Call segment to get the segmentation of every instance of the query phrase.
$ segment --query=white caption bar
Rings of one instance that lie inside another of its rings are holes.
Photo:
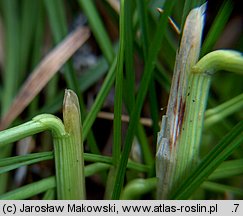
[[[40,215],[80,215],[120,215],[132,216],[137,215],[149,215],[178,216],[184,215],[207,216],[221,216],[225,215],[238,216],[243,216],[243,200],[227,201],[222,200],[216,201],[217,200],[199,201],[165,201],[161,200],[132,201],[134,200],[126,201],[108,201],[104,200],[76,201],[41,201],[37,200],[23,201],[0,201],[0,215],[23,215],[27,216]]]

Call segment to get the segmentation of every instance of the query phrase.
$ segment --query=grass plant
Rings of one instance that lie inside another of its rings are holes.
[[[110,1],[80,0],[72,1],[58,0],[14,1],[2,0],[0,4],[0,41],[4,50],[0,58],[0,199],[206,199],[243,199],[242,186],[243,133],[242,114],[243,100],[242,96],[243,50],[242,32],[237,21],[237,6],[234,1],[226,0],[221,2],[218,10],[212,13],[213,1],[207,3],[203,0],[165,0]],[[238,25],[232,32],[232,40],[228,41],[227,29]],[[26,171],[21,171],[21,167],[26,167]],[[23,178],[17,177],[20,171]],[[93,190],[101,192],[94,195]],[[23,139],[30,137],[29,142]]]

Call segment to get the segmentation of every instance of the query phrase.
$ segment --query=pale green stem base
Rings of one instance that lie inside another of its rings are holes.
[[[185,109],[185,113],[183,122],[181,135],[178,142],[177,157],[175,161],[175,165],[173,166],[172,175],[173,179],[170,183],[170,190],[175,190],[182,181],[188,176],[195,166],[198,160],[199,150],[201,138],[203,127],[204,115],[207,103],[208,93],[209,88],[210,84],[210,76],[206,75],[196,74],[197,75],[191,74],[189,78],[189,82],[187,90],[187,95]]]

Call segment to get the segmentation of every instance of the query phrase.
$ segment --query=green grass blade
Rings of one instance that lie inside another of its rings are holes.
[[[95,155],[96,154],[85,153],[84,155],[85,161],[96,162],[106,163],[109,164],[113,164],[112,158],[107,156]],[[150,171],[150,167],[146,166],[148,165],[143,165],[143,164],[132,161],[129,160],[128,163],[128,168],[141,172],[148,172]]]
[[[139,18],[139,22],[141,30],[141,42],[143,50],[143,57],[145,61],[148,54],[148,49],[149,42],[148,44],[149,39],[148,34],[148,21],[147,6],[148,6],[146,1],[142,0],[137,0],[136,2],[138,10]]]
[[[29,43],[30,44],[31,52],[31,57],[30,55],[26,56],[29,57],[25,60],[30,62],[30,69],[33,70],[37,64],[41,61],[42,54],[42,50],[44,34],[44,30],[45,22],[43,18],[44,16],[44,3],[40,0],[38,0],[34,2],[34,4],[36,9],[33,11],[35,14],[35,19],[33,19],[33,27],[31,28],[35,35],[31,35],[30,32],[28,34],[31,40]],[[30,102],[28,113],[29,111],[29,116],[30,118],[34,116],[34,114],[38,108],[39,96],[36,96],[31,103]],[[28,25],[27,20],[27,15],[26,18],[26,26]],[[23,69],[29,65],[23,65]],[[26,7],[26,11],[29,10],[27,5]]]
[[[30,121],[12,128],[8,129],[5,130],[0,132],[0,145],[3,146],[8,144],[12,142],[14,142],[26,137],[46,130],[50,130],[56,138],[61,138],[66,134],[65,131],[64,127],[61,120],[57,117],[50,114],[42,114],[37,116],[36,116]]]
[[[125,46],[127,42],[131,44],[131,40],[130,42],[126,40],[126,35],[127,37],[126,30],[126,16],[131,17],[129,15],[130,10],[126,10],[127,8],[128,2],[124,0],[120,1],[120,12],[119,27],[120,31],[119,38],[120,41],[119,46],[116,69],[115,91],[114,108],[114,113],[113,134],[112,157],[114,166],[111,168],[108,177],[107,181],[107,185],[105,193],[105,199],[110,199],[111,197],[113,186],[114,188],[115,177],[117,170],[117,166],[120,158],[122,142],[122,132],[121,128],[122,124],[121,117],[122,113],[123,79],[123,69],[125,54],[124,55],[125,50]]]
[[[32,183],[19,188],[6,193],[2,195],[0,195],[0,199],[3,200],[16,200],[27,199],[35,195],[37,195],[47,190],[55,187],[56,185],[55,177],[48,177],[48,178],[41,180],[37,182]]]
[[[190,176],[185,180],[171,197],[171,199],[188,199],[193,193],[200,185],[225,159],[231,155],[234,150],[242,144],[243,140],[243,121],[241,121],[222,139],[201,162],[196,168]]]
[[[141,37],[142,41],[143,53],[144,60],[146,63],[148,52],[149,47],[148,40],[149,40],[148,33],[148,16],[147,5],[146,1],[142,1],[137,1],[140,25],[141,27]],[[153,122],[153,137],[156,137],[159,130],[159,127],[157,123],[159,118],[158,109],[157,97],[155,88],[155,84],[154,79],[152,79],[149,88],[149,98],[152,122]],[[156,138],[152,141],[155,143],[156,142]]]
[[[134,35],[133,22],[133,14],[134,2],[132,1],[125,1],[123,16],[121,13],[120,15],[120,19],[124,19],[123,22],[124,22],[123,26],[120,27],[120,31],[125,31],[122,33],[124,36],[123,40],[124,52],[124,62],[125,66],[124,69],[125,73],[124,78],[124,83],[123,94],[124,102],[129,113],[130,113],[135,102],[135,83],[134,62],[134,48],[133,39]]]
[[[20,79],[22,81],[24,77],[25,79],[28,60],[29,56],[31,52],[31,48],[36,32],[36,27],[34,27],[40,23],[41,21],[38,16],[39,16],[39,10],[41,10],[41,6],[42,2],[38,0],[34,2],[30,0],[25,0],[22,2],[21,15],[22,15],[20,25],[20,36],[21,40],[20,47],[20,68],[19,68],[21,76]]]
[[[18,10],[18,2],[14,1],[13,2],[9,1],[2,1],[1,4],[3,16],[3,24],[5,29],[5,33],[4,38],[5,38],[4,57],[3,73],[2,80],[3,80],[2,97],[1,110],[0,117],[3,117],[8,110],[16,93],[19,83],[20,50],[20,41],[19,35],[20,31],[19,27]],[[0,175],[0,195],[6,189],[7,185],[7,175]],[[11,151],[11,146],[4,148],[2,148],[0,154],[0,158],[4,157],[9,155]]]
[[[210,29],[202,46],[201,55],[202,56],[203,56],[211,50],[213,49],[213,47],[222,33],[223,30],[230,16],[233,9],[232,1],[227,0],[225,1],[224,1]]]
[[[18,5],[17,1],[12,2],[8,1],[3,1],[2,3],[1,1],[3,12],[4,24],[6,31],[5,35],[6,41],[5,51],[6,57],[5,55],[4,74],[3,78],[4,82],[3,95],[3,99],[4,103],[0,104],[2,105],[2,114],[1,116],[6,113],[16,93],[18,85],[18,73],[20,57],[19,54],[20,50],[19,49],[19,44],[20,46],[19,40],[20,38],[18,37],[19,33],[19,29],[17,13],[16,13]]]
[[[0,174],[6,173],[7,172],[18,168],[24,166],[33,164],[43,161],[49,160],[53,158],[53,157],[52,153],[51,155],[43,156],[41,157],[39,156],[36,158],[26,160],[26,157],[23,158],[27,161],[21,162],[15,162],[14,164],[10,165],[4,165],[4,166],[0,168]],[[0,163],[0,167],[3,164],[1,159]],[[12,158],[13,157],[9,158],[12,159]]]
[[[152,79],[149,88],[149,94],[150,110],[152,122],[153,134],[154,140],[153,138],[153,143],[156,144],[157,139],[156,139],[158,131],[159,131],[159,124],[158,126],[159,118],[159,113],[158,108],[159,106],[157,100],[157,95],[155,86],[155,82],[154,79]]]
[[[149,178],[147,179],[135,179],[127,184],[125,188],[121,195],[121,199],[124,200],[130,200],[141,199],[141,196],[146,194],[147,193],[151,192],[151,191],[156,189],[157,183],[157,178]]]
[[[201,188],[202,187],[204,189],[209,190],[211,191],[225,194],[227,192],[241,197],[242,199],[243,195],[243,189],[239,188],[226,185],[212,182],[206,181],[202,184]]]
[[[108,170],[111,166],[110,164],[102,163],[98,162],[96,163],[90,164],[86,166],[85,167],[85,175],[86,177],[91,176],[98,173],[102,171],[104,171]]]
[[[132,15],[134,10],[132,10],[134,6],[132,1],[127,1],[125,5],[125,14],[126,12],[125,19],[125,35],[126,41],[125,39],[126,44],[125,49],[125,71],[126,73],[124,81],[124,85],[125,85],[123,93],[124,93],[124,102],[130,115],[135,104],[135,84],[134,61],[134,50],[133,37],[135,37],[134,32],[133,19]],[[145,164],[152,165],[154,161],[153,156],[150,150],[145,131],[139,122],[136,134],[138,138]],[[146,14],[147,13],[145,9],[146,7],[145,1],[136,1],[137,6],[140,14],[145,20],[141,19],[141,26],[142,34],[141,32],[142,41],[146,40],[147,36],[142,36],[148,32],[143,32],[143,27],[145,31]],[[147,57],[148,42],[146,41],[146,46],[141,54],[144,59],[146,59],[144,55],[146,52]]]
[[[156,68],[155,72],[154,77],[159,83],[166,91],[167,92],[171,91],[170,90],[171,83],[171,79],[167,73],[166,72],[165,68],[158,62],[156,62]]]
[[[16,156],[12,157],[4,158],[0,160],[0,167],[12,165],[16,164],[14,163],[18,163],[27,162],[29,160],[33,160],[41,158],[45,158],[52,159],[53,157],[53,152],[43,152],[39,153],[35,153],[24,155]]]
[[[119,50],[117,59],[116,72],[115,89],[114,110],[114,119],[113,128],[114,132],[113,141],[113,147],[112,154],[114,162],[114,165],[117,166],[120,157],[121,151],[122,132],[121,129],[122,121],[121,123],[122,107],[122,102],[123,80],[123,66],[124,62],[125,40],[125,29],[126,31],[125,20],[126,14],[125,7],[126,1],[122,0],[120,4],[120,18],[119,25],[120,33],[119,37],[120,39]]]
[[[111,64],[114,58],[114,50],[113,50],[111,42],[102,22],[100,17],[96,9],[92,0],[86,1],[88,0],[79,0],[79,3],[88,18],[88,21],[92,31],[101,49],[103,54],[107,60],[109,64]]]
[[[53,35],[55,39],[56,44],[57,43],[62,40],[63,36],[67,34],[67,24],[66,20],[65,9],[63,0],[57,0],[56,2],[52,1],[45,0],[44,2],[47,10],[51,26]]]
[[[50,188],[52,189],[48,189],[45,193],[42,198],[42,200],[54,200],[56,195],[56,192],[54,188]]]
[[[153,170],[154,162],[154,158],[153,154],[151,150],[151,146],[149,145],[147,136],[146,135],[145,130],[141,124],[139,122],[137,130],[137,136],[139,141],[140,147],[141,145],[142,154],[145,164],[151,167],[151,171]]]
[[[238,111],[242,110],[243,106],[243,93],[221,104],[216,107],[209,109],[205,112],[205,118],[204,127],[207,128],[218,122],[222,120],[226,117]]]
[[[101,88],[98,94],[94,103],[88,113],[83,123],[83,139],[85,140],[87,137],[88,133],[92,126],[94,122],[96,117],[102,106],[104,101],[110,90],[113,84],[115,79],[115,75],[116,59],[115,59],[112,64],[105,79]]]
[[[232,50],[217,50],[212,52],[211,52],[206,55],[200,59],[197,63],[192,69],[192,73],[198,73],[213,74],[218,71],[223,70],[232,72],[237,73],[241,75],[243,75],[243,69],[242,71],[243,65],[243,56],[240,52]]]
[[[139,89],[138,94],[135,105],[133,109],[126,137],[125,138],[125,144],[121,159],[119,165],[118,173],[116,177],[116,182],[112,197],[114,199],[119,199],[125,175],[127,163],[134,135],[139,119],[140,114],[143,104],[153,72],[157,55],[158,54],[163,37],[165,29],[167,25],[166,21],[169,14],[175,2],[176,1],[167,1],[165,5],[165,12],[160,18],[157,25],[157,29],[149,49],[148,60],[145,66],[144,75],[141,82]]]
[[[45,31],[44,26],[45,26],[45,22],[43,19],[43,18],[45,15],[44,2],[41,0],[37,0],[40,2],[36,5],[38,6],[38,10],[34,12],[37,14],[37,20],[34,26],[34,30],[35,34],[33,39],[33,43],[31,49],[32,49],[31,64],[31,69],[33,69],[38,63],[41,59],[42,55],[41,54],[43,43],[42,44],[43,40]]]
[[[243,159],[238,159],[236,160],[231,160],[223,162],[209,177],[208,179],[211,180],[226,178],[227,178],[239,175],[243,175]]]
[[[54,152],[43,152],[41,153],[33,153],[28,155],[24,155],[11,157],[5,158],[0,160],[0,167],[9,166],[14,166],[16,162],[17,163],[22,164],[20,163],[30,164],[32,160],[37,160],[41,161],[53,159],[54,158],[53,153]],[[112,158],[107,156],[98,155],[96,154],[84,153],[84,160],[88,162],[101,163],[103,163],[111,165],[113,164]],[[151,168],[146,165],[132,161],[128,161],[128,168],[139,172],[148,172],[152,171],[149,169]],[[20,166],[13,168],[15,169],[20,167],[22,165],[18,165]],[[30,161],[30,162],[27,161],[31,160]]]

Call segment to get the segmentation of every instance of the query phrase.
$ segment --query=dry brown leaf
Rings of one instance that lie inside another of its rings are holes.
[[[33,99],[44,87],[48,82],[63,65],[87,40],[90,34],[88,28],[79,27],[65,38],[62,42],[49,53],[37,66],[23,85],[17,96],[15,98],[7,113],[5,114],[0,123],[0,130],[7,128],[13,121],[29,104]]]

